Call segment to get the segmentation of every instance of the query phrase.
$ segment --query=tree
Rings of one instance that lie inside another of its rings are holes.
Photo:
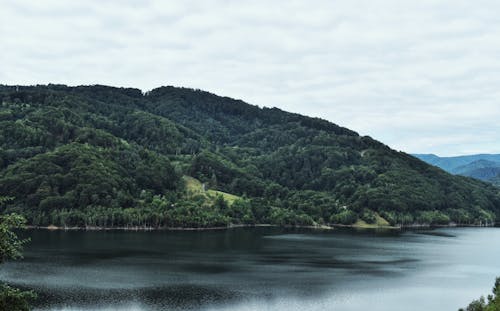
[[[470,303],[466,309],[459,309],[459,311],[500,311],[500,277],[496,279],[495,284],[493,290],[492,289],[493,294],[488,296],[487,300],[483,297]]]
[[[22,247],[26,242],[26,240],[21,240],[12,229],[24,227],[25,219],[21,216],[14,214],[9,215],[0,216],[0,264],[10,259],[14,260],[22,257],[21,251]],[[22,291],[4,284],[0,284],[0,310],[13,311],[25,311],[30,310],[29,301],[35,298],[35,294],[31,291]],[[5,197],[0,197],[0,204],[7,200]]]

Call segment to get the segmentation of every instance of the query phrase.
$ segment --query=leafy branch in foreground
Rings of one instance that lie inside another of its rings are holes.
[[[24,239],[20,239],[13,230],[19,228],[23,228],[26,221],[21,215],[11,214],[0,216],[0,264],[8,260],[13,260],[22,258],[22,254],[21,252],[23,245],[28,241]],[[9,286],[5,284],[0,284],[0,310],[11,311],[26,311],[31,309],[28,302],[36,297],[32,291],[24,291]],[[0,203],[3,203],[9,200],[8,198],[0,197]]]
[[[4,284],[0,284],[0,309],[7,311],[26,311],[31,310],[30,306],[29,301],[34,299],[37,296],[31,291],[23,291],[19,289],[15,288],[9,286]]]
[[[0,264],[9,259],[18,259],[22,258],[22,252],[21,254],[22,246],[28,241],[19,239],[16,233],[11,230],[18,228],[22,228],[25,224],[26,220],[22,216],[15,214],[0,216]]]
[[[487,300],[483,297],[470,303],[466,309],[459,309],[459,311],[500,311],[500,277],[497,278],[494,286],[492,292],[494,294],[488,295]]]

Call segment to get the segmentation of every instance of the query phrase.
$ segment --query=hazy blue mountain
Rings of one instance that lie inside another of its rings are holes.
[[[458,174],[457,170],[461,167],[465,166],[477,161],[483,160],[498,163],[500,163],[500,154],[481,154],[460,156],[450,157],[440,157],[436,155],[432,154],[414,154],[412,155],[430,164],[441,168],[444,170],[454,174]]]
[[[414,154],[414,156],[430,164],[441,168],[444,170],[453,174],[471,177],[485,181],[491,181],[500,175],[500,154],[482,154],[462,156],[452,157],[442,157],[432,154]]]
[[[465,165],[460,166],[454,169],[454,173],[459,174],[465,174],[469,172],[474,170],[487,168],[498,167],[500,166],[500,162],[491,161],[482,159],[470,163]]]
[[[455,169],[455,173],[466,176],[472,177],[483,180],[489,180],[496,177],[500,172],[500,162],[497,162],[485,160],[478,160],[466,165],[459,167]]]

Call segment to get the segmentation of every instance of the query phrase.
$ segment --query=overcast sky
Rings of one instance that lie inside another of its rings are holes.
[[[500,153],[500,42],[500,1],[486,1],[424,1],[383,0],[305,1],[190,1],[88,0],[84,1],[26,0],[0,0],[0,84],[101,84],[136,87],[147,90],[164,85],[192,87],[243,100],[252,104],[279,108],[326,119],[382,141],[395,149],[411,152],[451,155],[475,153]]]

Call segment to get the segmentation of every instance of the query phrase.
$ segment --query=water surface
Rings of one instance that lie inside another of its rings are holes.
[[[430,311],[456,310],[479,296],[490,292],[495,277],[500,275],[500,228],[460,228],[410,232],[383,232],[344,230],[321,231],[268,228],[246,228],[221,231],[181,232],[164,231],[150,232],[126,232],[120,231],[98,232],[33,230],[24,232],[33,240],[26,248],[24,261],[7,263],[0,268],[0,279],[15,285],[33,289],[40,294],[36,310],[297,310],[425,310]]]

